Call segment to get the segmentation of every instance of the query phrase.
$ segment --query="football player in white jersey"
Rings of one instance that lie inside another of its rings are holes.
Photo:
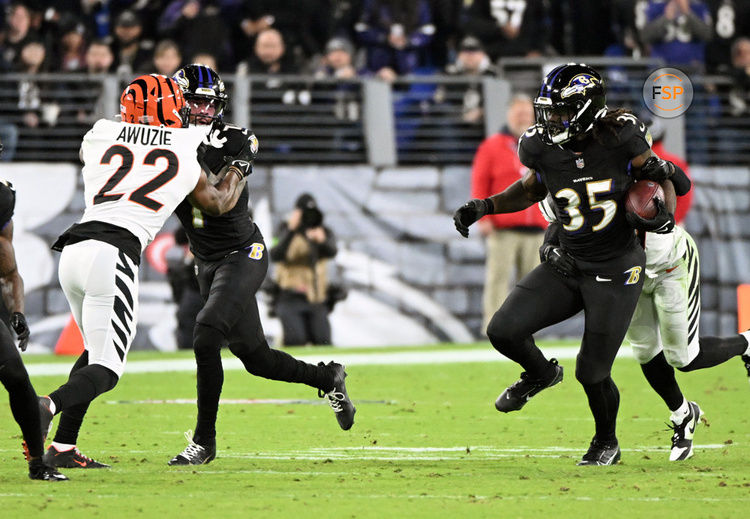
[[[186,195],[196,207],[209,214],[218,215],[232,208],[240,196],[248,170],[233,164],[243,162],[244,149],[236,157],[228,158],[227,173],[216,186],[210,184],[198,161],[206,131],[200,127],[188,127],[183,94],[174,79],[153,74],[137,77],[121,95],[121,122],[99,120],[83,138],[81,150],[86,208],[80,222],[65,231],[52,247],[62,251],[59,267],[60,282],[84,341],[85,351],[74,365],[67,382],[51,393],[39,399],[42,433],[46,437],[54,415],[63,412],[59,433],[44,458],[56,467],[100,468],[106,466],[80,453],[72,441],[63,441],[66,429],[77,432],[89,403],[97,396],[113,388],[123,373],[128,350],[135,335],[138,310],[138,271],[141,253]]]
[[[663,234],[649,232],[645,233],[646,278],[626,336],[648,382],[670,409],[673,434],[669,461],[680,461],[693,457],[693,436],[703,412],[696,402],[686,400],[675,378],[674,368],[684,372],[716,366],[736,356],[750,354],[750,336],[748,332],[729,337],[699,337],[700,302],[698,250],[691,236],[681,226],[675,226],[671,232]],[[576,276],[575,266],[566,260],[566,255],[556,243],[557,217],[548,199],[539,204],[543,215],[551,223],[540,251],[542,258],[566,276]],[[658,158],[660,168],[669,169],[669,163]]]

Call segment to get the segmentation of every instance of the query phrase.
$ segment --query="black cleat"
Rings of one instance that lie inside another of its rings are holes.
[[[43,456],[43,460],[46,465],[59,468],[84,468],[89,469],[110,468],[110,465],[99,462],[81,453],[76,447],[63,451],[58,451],[56,447],[50,446]]]
[[[211,446],[199,445],[193,441],[192,431],[187,431],[184,436],[188,442],[188,446],[184,450],[169,461],[167,465],[174,466],[199,465],[210,463],[216,456],[216,449],[215,445]]]
[[[741,358],[744,363],[744,366],[747,372],[747,374],[750,380],[750,355],[742,355]]]
[[[50,466],[44,463],[39,457],[29,462],[29,478],[34,480],[53,481],[67,481],[69,478],[58,472],[56,468]]]
[[[601,442],[594,437],[587,452],[577,464],[579,466],[596,465],[594,466],[613,465],[620,461],[621,453],[617,440],[610,442]]]
[[[689,404],[690,411],[687,417],[679,424],[673,422],[670,428],[674,431],[669,461],[683,461],[693,456],[693,439],[695,430],[704,414],[697,403],[690,401]]]
[[[38,396],[41,427],[42,442],[46,441],[47,436],[52,428],[52,421],[54,417],[50,407],[51,399],[47,396]]]
[[[563,367],[559,365],[557,359],[552,358],[549,362],[554,368],[554,373],[550,378],[542,379],[534,379],[530,378],[527,372],[523,372],[520,379],[509,387],[496,399],[495,406],[498,411],[503,412],[508,412],[520,410],[531,398],[543,390],[555,385],[563,380]]]
[[[317,394],[321,398],[326,398],[330,406],[334,411],[339,425],[343,430],[348,430],[354,425],[354,417],[356,410],[348,395],[345,384],[345,377],[347,376],[344,366],[336,363],[332,361],[325,365],[321,362],[317,365],[326,367],[332,370],[333,376],[333,387],[331,391],[325,392],[319,389]]]

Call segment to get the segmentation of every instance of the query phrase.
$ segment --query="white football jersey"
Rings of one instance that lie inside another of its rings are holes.
[[[97,220],[121,227],[133,233],[139,240],[143,249],[151,241],[180,202],[195,188],[200,176],[201,168],[197,160],[197,149],[206,135],[206,127],[170,128],[111,121],[103,119],[96,122],[84,137],[81,146],[81,158],[84,164],[82,171],[84,182],[85,210],[81,222]]]

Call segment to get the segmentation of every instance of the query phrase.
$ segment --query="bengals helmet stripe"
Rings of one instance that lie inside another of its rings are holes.
[[[184,127],[181,113],[185,103],[181,89],[177,86],[174,80],[165,76],[154,74],[140,76],[132,81],[125,89],[121,97],[121,117],[124,122],[145,124],[158,126],[175,127]]]

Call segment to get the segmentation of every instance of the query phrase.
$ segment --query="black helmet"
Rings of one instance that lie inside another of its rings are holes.
[[[173,76],[176,81],[182,90],[186,101],[186,106],[189,106],[191,101],[209,101],[210,105],[214,107],[214,114],[201,114],[205,119],[221,120],[222,115],[229,96],[225,93],[225,86],[223,81],[219,75],[211,68],[207,66],[199,64],[190,64],[178,70]],[[197,116],[200,114],[193,114],[191,115]]]
[[[538,97],[534,101],[534,105],[537,124],[542,128],[542,139],[548,144],[561,144],[590,131],[593,127],[594,121],[607,113],[605,89],[601,75],[592,68],[583,64],[570,63],[555,68],[547,74],[541,86]]]

